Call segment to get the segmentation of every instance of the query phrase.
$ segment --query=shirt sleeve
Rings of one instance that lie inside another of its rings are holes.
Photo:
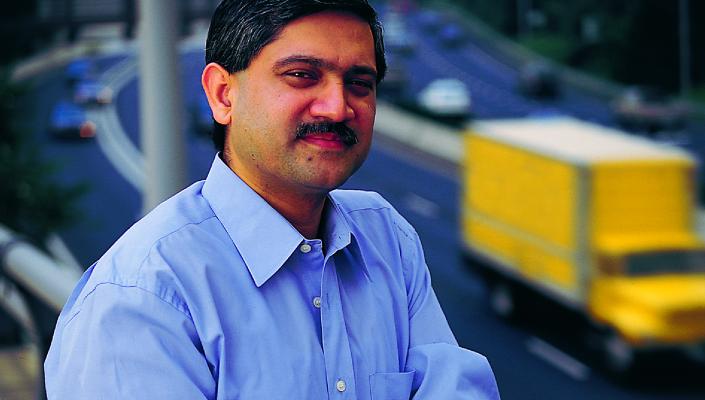
[[[402,230],[402,253],[409,305],[409,349],[406,362],[406,371],[414,371],[414,378],[412,386],[413,399],[475,399],[480,400],[500,398],[494,375],[486,357],[458,346],[431,285],[430,275],[424,257],[420,241],[414,230],[409,226],[407,230]]]
[[[152,293],[135,286],[122,286],[111,283],[103,283],[98,285],[82,300],[79,311],[67,317],[65,322],[60,319],[45,366],[46,384],[49,399],[215,399],[215,384],[207,362],[204,358],[194,325],[189,315]]]

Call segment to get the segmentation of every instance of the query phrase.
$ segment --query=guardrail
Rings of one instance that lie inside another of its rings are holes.
[[[47,247],[58,257],[64,261],[58,261],[45,253],[4,226],[0,224],[0,306],[14,319],[24,332],[30,344],[38,350],[39,360],[35,398],[46,399],[43,378],[43,360],[48,350],[53,332],[53,323],[47,323],[47,310],[56,315],[60,312],[81,275],[82,270],[60,240],[54,237]]]
[[[73,268],[56,261],[33,245],[21,239],[9,229],[0,224],[0,273],[15,284],[21,286],[54,311],[59,312],[65,303],[74,287],[80,277],[80,273]]]
[[[137,0],[44,0],[38,7],[34,15],[0,17],[0,32],[17,32],[28,35],[32,33],[41,32],[47,33],[67,30],[67,38],[69,42],[75,42],[79,37],[80,30],[91,25],[111,23],[123,23],[123,35],[127,38],[133,38],[139,16],[137,4]],[[198,19],[209,19],[219,2],[218,0],[178,0],[178,11],[180,15],[182,32],[186,32],[189,23]]]

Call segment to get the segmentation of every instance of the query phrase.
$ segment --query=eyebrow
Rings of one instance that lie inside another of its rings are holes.
[[[275,71],[293,64],[298,64],[300,63],[307,64],[313,67],[331,70],[338,70],[339,68],[334,64],[328,61],[315,57],[304,55],[292,55],[276,61],[272,69]],[[354,65],[346,71],[346,75],[368,75],[374,78],[377,78],[377,71],[372,67],[364,65]]]

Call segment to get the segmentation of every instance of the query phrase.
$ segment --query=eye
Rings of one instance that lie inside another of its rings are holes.
[[[361,78],[351,78],[346,84],[350,89],[352,93],[358,96],[365,96],[369,94],[374,91],[375,85],[373,81]]]
[[[307,71],[297,70],[295,71],[291,71],[286,73],[286,75],[298,78],[310,79],[314,79],[314,74]]]
[[[318,75],[314,72],[305,70],[292,70],[284,73],[282,75],[285,81],[290,85],[294,87],[307,87],[315,84],[318,79]]]

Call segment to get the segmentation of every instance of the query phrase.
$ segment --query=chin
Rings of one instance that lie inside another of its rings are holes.
[[[307,186],[313,190],[319,193],[327,193],[339,187],[345,183],[349,179],[349,174],[348,176],[334,179],[323,179],[309,182]]]

